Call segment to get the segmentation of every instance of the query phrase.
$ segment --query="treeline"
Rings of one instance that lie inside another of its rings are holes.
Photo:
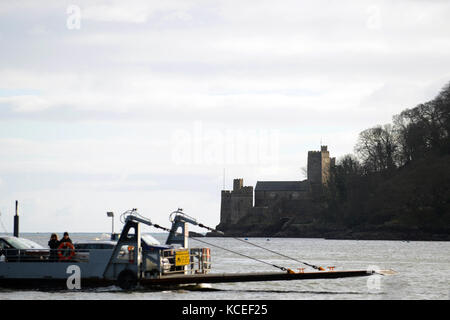
[[[393,122],[364,130],[359,135],[354,154],[350,154],[338,159],[330,182],[324,194],[326,206],[322,216],[322,222],[346,228],[355,228],[359,230],[380,230],[384,232],[402,232],[410,234],[450,234],[450,81],[433,100],[404,111],[393,117]]]

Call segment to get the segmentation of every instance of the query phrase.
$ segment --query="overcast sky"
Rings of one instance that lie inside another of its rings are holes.
[[[391,122],[393,115],[433,98],[450,78],[450,2],[417,0],[403,1],[277,1],[273,0],[125,1],[1,1],[0,11],[0,219],[7,231],[11,233],[15,200],[19,200],[22,231],[35,232],[108,232],[111,220],[105,216],[107,211],[121,212],[134,207],[158,224],[169,226],[168,213],[180,207],[206,225],[217,226],[220,218],[220,189],[231,188],[233,178],[244,178],[244,184],[254,186],[258,180],[303,180],[308,150],[318,150],[322,141],[337,158],[352,152],[359,132],[370,127]]]

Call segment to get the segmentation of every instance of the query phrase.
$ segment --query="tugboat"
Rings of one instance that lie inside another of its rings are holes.
[[[309,279],[323,279],[368,276],[374,274],[389,274],[389,272],[372,270],[340,271],[328,270],[308,264],[320,271],[316,272],[297,272],[271,264],[283,272],[231,273],[211,273],[211,250],[207,247],[194,248],[189,246],[188,223],[213,231],[220,232],[202,224],[179,209],[171,213],[170,218],[172,225],[171,230],[150,222],[151,220],[138,214],[136,208],[123,213],[124,226],[118,239],[114,240],[96,243],[97,247],[84,243],[57,249],[57,259],[49,259],[51,251],[22,238],[14,237],[0,237],[0,287],[18,287],[44,289],[76,289],[116,285],[125,290],[132,290],[138,287],[149,287],[188,284],[231,282],[296,280]],[[141,233],[141,224],[164,230],[169,232],[165,246],[155,242],[153,238]],[[13,243],[21,243],[22,245],[14,247]]]

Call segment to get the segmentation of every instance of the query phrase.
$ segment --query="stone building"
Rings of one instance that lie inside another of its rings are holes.
[[[221,223],[230,224],[235,224],[239,219],[248,214],[253,206],[253,187],[243,185],[243,179],[234,179],[233,184],[233,191],[226,190],[222,190],[221,197]]]
[[[331,167],[335,165],[335,158],[331,158],[327,146],[321,146],[321,151],[308,151],[307,179],[302,181],[258,181],[253,194],[253,187],[243,185],[243,179],[234,179],[232,191],[227,190],[223,190],[221,196],[221,214],[220,225],[226,225],[235,224],[243,217],[250,213],[267,212],[272,216],[279,214],[286,214],[283,209],[292,212],[302,211],[311,202],[311,193],[319,191],[321,186],[326,185],[330,178]],[[253,196],[255,199],[253,206]]]
[[[308,151],[307,171],[308,181],[310,184],[323,185],[327,185],[330,177],[330,168],[335,165],[335,158],[330,158],[329,151],[327,150],[327,146],[322,146],[320,151]]]
[[[306,179],[303,181],[258,181],[255,188],[255,207],[266,207],[271,206],[274,202],[284,201],[299,200],[308,198],[309,185]]]

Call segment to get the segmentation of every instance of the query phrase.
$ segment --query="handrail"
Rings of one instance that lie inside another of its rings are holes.
[[[208,273],[211,268],[211,256],[204,256],[203,253],[205,248],[190,248],[189,251],[190,262],[187,264],[188,268],[186,270],[184,265],[182,266],[176,266],[175,261],[175,253],[178,251],[183,251],[187,249],[176,250],[178,249],[165,249],[161,250],[161,258],[168,258],[170,269],[168,270],[164,270],[163,274],[173,274],[178,273],[191,274]]]
[[[74,254],[71,258],[66,260],[60,259],[57,252],[62,249],[18,249],[11,248],[7,249],[0,249],[0,263],[23,262],[88,262],[92,251],[103,250],[113,250],[108,248],[102,249],[75,249]]]

